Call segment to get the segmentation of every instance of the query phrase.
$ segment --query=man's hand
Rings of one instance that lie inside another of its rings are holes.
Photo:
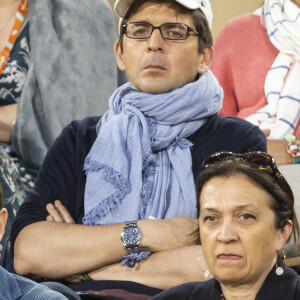
[[[265,137],[268,137],[270,135],[271,131],[268,129],[262,129],[260,130],[264,133]]]
[[[75,224],[75,222],[63,204],[58,200],[55,200],[54,205],[51,203],[47,204],[46,208],[49,214],[46,219],[46,221],[51,222],[57,222],[62,223]],[[81,282],[82,280],[82,275],[75,275],[68,277],[64,278],[66,281],[74,283],[75,282]]]
[[[46,219],[46,221],[53,222],[58,222],[71,224],[75,224],[75,222],[68,211],[62,203],[58,200],[57,199],[54,203],[54,205],[51,203],[47,204],[46,209],[49,214]]]
[[[142,232],[142,237],[140,242],[140,246],[142,249],[146,249],[152,252],[156,252],[173,249],[180,248],[180,247],[194,245],[199,242],[199,233],[198,220],[189,217],[183,216],[168,219],[142,220],[137,222]]]

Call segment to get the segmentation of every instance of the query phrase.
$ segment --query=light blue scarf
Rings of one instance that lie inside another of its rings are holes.
[[[134,89],[130,82],[122,86],[111,96],[109,103],[109,110],[102,118],[98,126],[99,133],[86,159],[84,168],[87,174],[84,204],[85,212],[83,223],[89,225],[105,225],[137,220],[151,217],[160,218],[170,218],[182,215],[193,217],[197,217],[197,207],[190,149],[192,145],[186,138],[195,132],[206,122],[206,118],[218,112],[222,105],[223,91],[212,73],[208,70],[196,81],[167,93],[157,94],[148,94]]]

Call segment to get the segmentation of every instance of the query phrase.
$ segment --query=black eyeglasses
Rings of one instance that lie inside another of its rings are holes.
[[[211,155],[205,159],[203,163],[202,170],[204,170],[211,165],[217,164],[217,163],[231,158],[237,158],[245,161],[250,164],[255,166],[259,169],[264,170],[270,170],[272,173],[274,178],[283,191],[285,191],[292,200],[293,198],[293,194],[291,189],[289,185],[283,176],[280,172],[275,162],[274,158],[270,155],[266,153],[257,151],[258,152],[251,152],[243,154],[237,154],[230,152],[218,152]]]
[[[128,38],[137,39],[146,39],[150,37],[155,29],[157,29],[160,31],[162,38],[169,40],[185,40],[189,36],[191,32],[199,36],[199,33],[185,24],[175,23],[164,23],[159,26],[155,26],[149,23],[145,22],[130,22],[123,25],[123,33],[125,33]]]

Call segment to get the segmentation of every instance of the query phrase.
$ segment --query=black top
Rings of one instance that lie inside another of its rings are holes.
[[[286,267],[281,260],[278,260],[278,265],[284,269],[283,275],[279,276],[275,273],[276,266],[271,270],[255,298],[255,300],[300,300],[300,276],[298,276],[296,272],[291,269]],[[197,300],[201,299],[210,300],[218,300],[225,299],[221,297],[221,288],[219,282],[215,278],[202,282],[192,282],[180,285],[165,291],[152,298],[154,300]]]

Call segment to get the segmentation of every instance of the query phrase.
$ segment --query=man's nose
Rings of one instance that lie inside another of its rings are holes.
[[[218,240],[223,243],[227,243],[236,242],[238,239],[238,235],[235,229],[235,227],[233,223],[229,220],[224,220],[224,221],[221,226],[218,235]]]
[[[154,28],[154,29],[151,35],[148,39],[148,50],[151,51],[163,51],[164,47],[164,40],[159,29],[160,28]]]

